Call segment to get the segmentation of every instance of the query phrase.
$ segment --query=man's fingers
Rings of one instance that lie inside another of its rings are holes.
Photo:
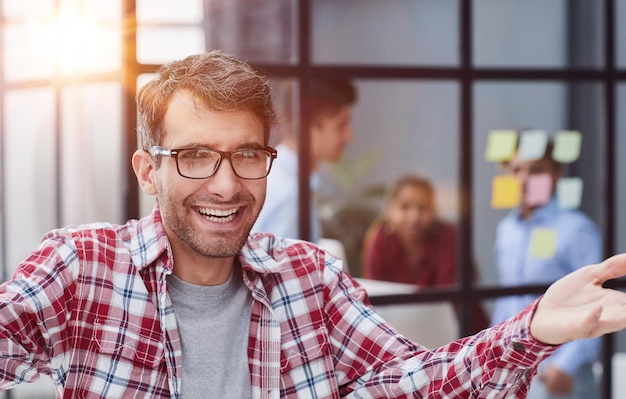
[[[626,274],[626,253],[622,253],[611,257],[599,264],[591,266],[600,284],[604,283],[605,281],[625,276]]]

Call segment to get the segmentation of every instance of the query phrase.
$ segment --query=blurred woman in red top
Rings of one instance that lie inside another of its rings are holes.
[[[457,285],[457,232],[455,226],[438,218],[435,203],[435,194],[432,184],[426,179],[416,175],[406,175],[397,180],[391,188],[387,205],[383,215],[370,226],[364,239],[363,256],[363,278],[394,282],[415,284],[421,287],[451,287]],[[472,334],[488,327],[488,320],[481,306],[477,303],[472,313]]]

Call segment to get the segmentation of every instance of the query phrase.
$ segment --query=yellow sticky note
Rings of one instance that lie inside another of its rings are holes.
[[[556,231],[551,228],[535,228],[531,233],[530,246],[529,250],[531,258],[550,259],[554,257],[556,252]]]
[[[485,158],[487,161],[498,162],[509,161],[515,153],[517,144],[517,132],[514,130],[492,130],[489,135],[485,154]]]
[[[576,161],[580,156],[582,136],[579,131],[567,131],[563,130],[556,133],[554,141],[554,146],[552,154],[552,158],[556,161],[562,163],[570,163]]]
[[[516,176],[499,175],[494,177],[492,184],[492,192],[491,203],[493,208],[498,209],[512,208],[516,207],[520,204],[521,196],[521,185],[519,180]]]

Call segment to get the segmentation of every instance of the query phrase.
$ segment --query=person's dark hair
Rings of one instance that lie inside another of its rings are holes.
[[[417,173],[407,173],[394,180],[388,188],[386,195],[386,208],[380,220],[387,228],[389,227],[388,220],[387,221],[389,207],[397,200],[399,194],[404,188],[411,187],[415,188],[419,190],[423,190],[430,199],[434,218],[430,227],[433,232],[442,227],[443,221],[438,216],[435,188],[429,179]]]
[[[353,105],[357,100],[357,92],[355,86],[349,79],[344,78],[316,79],[307,80],[307,94],[303,99],[305,109],[309,112],[310,124],[316,123],[320,118],[330,114],[331,115],[339,111],[344,107]]]
[[[156,77],[143,86],[138,92],[137,97],[138,121],[137,132],[138,148],[146,150],[155,145],[161,145],[163,136],[162,123],[171,99],[176,92],[187,91],[200,103],[212,110],[221,111],[247,110],[255,114],[263,124],[265,145],[269,142],[270,128],[277,120],[274,104],[271,98],[269,85],[265,79],[256,72],[246,63],[218,50],[213,50],[206,53],[193,55],[164,65],[158,70]]]
[[[388,191],[388,201],[395,199],[400,191],[405,187],[414,187],[425,190],[432,199],[434,204],[435,198],[435,191],[433,186],[431,182],[426,178],[416,174],[408,174],[400,177],[393,182]]]

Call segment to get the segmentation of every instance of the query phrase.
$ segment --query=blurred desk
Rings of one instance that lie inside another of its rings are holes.
[[[458,338],[459,326],[458,319],[450,302],[430,302],[426,303],[384,305],[375,306],[376,312],[407,338],[429,348],[439,347]],[[420,290],[414,285],[373,280],[360,278],[355,278],[366,290],[370,297],[381,295],[389,295],[407,293],[415,293]]]

